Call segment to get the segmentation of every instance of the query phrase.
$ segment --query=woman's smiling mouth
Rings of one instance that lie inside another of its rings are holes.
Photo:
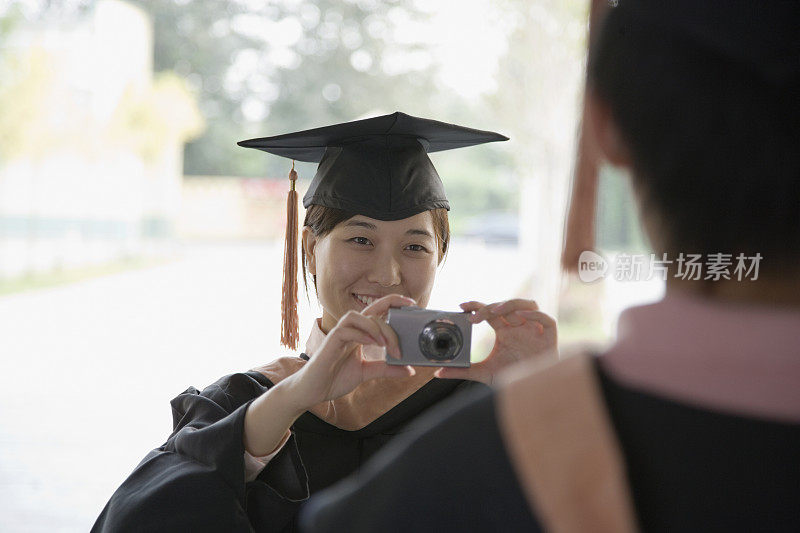
[[[353,293],[352,295],[356,301],[364,307],[370,305],[379,298],[375,296],[363,295]]]

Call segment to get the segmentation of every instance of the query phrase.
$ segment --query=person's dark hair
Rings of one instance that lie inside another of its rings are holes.
[[[355,214],[333,208],[312,204],[307,208],[303,226],[309,227],[315,237],[322,237],[328,234],[339,224],[355,216]],[[448,213],[445,208],[429,210],[432,217],[435,235],[439,251],[439,263],[445,256],[449,245],[450,233]],[[301,261],[305,291],[308,292],[307,280],[306,257],[304,249],[301,245]],[[313,275],[313,281],[316,291],[316,275]]]
[[[783,267],[797,271],[800,253],[800,86],[778,88],[765,81],[754,68],[726,57],[653,24],[634,23],[628,11],[611,8],[589,56],[589,88],[608,106],[632,159],[633,184],[639,198],[641,213],[653,224],[668,254],[687,253],[762,253],[762,270],[779,276]]]

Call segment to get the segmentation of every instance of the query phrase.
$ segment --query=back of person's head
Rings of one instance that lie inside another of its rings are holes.
[[[659,236],[661,248],[667,253],[762,253],[762,273],[781,278],[787,267],[797,273],[800,263],[800,12],[800,1],[658,2],[651,0],[620,1],[618,6],[609,9],[589,58],[589,88],[607,107],[629,155],[634,186],[643,216]]]

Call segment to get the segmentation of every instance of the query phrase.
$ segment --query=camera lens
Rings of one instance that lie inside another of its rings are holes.
[[[419,336],[419,342],[420,350],[427,359],[434,361],[448,361],[454,359],[461,350],[463,343],[463,338],[460,329],[451,321],[444,319],[437,319],[426,324]]]

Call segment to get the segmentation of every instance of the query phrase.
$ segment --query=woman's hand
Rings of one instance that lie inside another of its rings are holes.
[[[391,357],[400,358],[399,343],[395,333],[383,319],[389,308],[417,304],[412,299],[398,295],[389,295],[376,301],[361,312],[351,311],[344,315],[331,330],[318,350],[300,370],[282,380],[259,397],[250,405],[245,416],[243,432],[243,442],[246,451],[255,456],[261,456],[273,452],[287,430],[302,413],[321,402],[337,398],[350,392],[362,382],[379,377],[408,377],[416,373],[411,367],[387,365],[385,361],[369,361],[363,358],[361,347],[366,344],[384,346]]]
[[[340,318],[336,326],[329,331],[323,343],[301,370],[282,381],[299,408],[306,410],[321,402],[334,399],[349,393],[362,382],[381,377],[407,377],[416,372],[409,366],[388,365],[385,361],[371,361],[363,358],[361,346],[366,345],[376,345],[385,347],[389,355],[400,359],[399,342],[395,333],[384,319],[390,307],[416,305],[413,299],[395,294],[378,299],[361,312],[350,311]]]
[[[536,357],[557,356],[557,327],[554,319],[539,310],[535,300],[514,299],[487,305],[480,302],[472,301],[461,304],[461,308],[465,311],[474,312],[468,319],[475,324],[486,320],[494,330],[496,335],[495,343],[490,353],[483,361],[473,364],[468,368],[443,367],[435,373],[436,377],[447,379],[468,379],[489,384],[493,383],[495,376],[503,369],[519,361]]]

